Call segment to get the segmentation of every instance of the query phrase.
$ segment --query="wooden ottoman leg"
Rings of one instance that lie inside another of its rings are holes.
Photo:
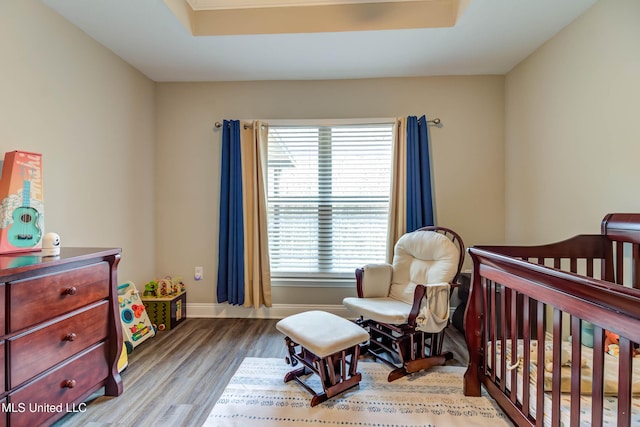
[[[285,339],[289,355],[286,362],[294,366],[300,362],[303,366],[286,373],[284,379],[284,383],[294,380],[312,395],[311,404],[312,407],[327,400],[329,396],[324,392],[318,393],[304,381],[301,377],[314,373],[318,375],[322,378],[322,369],[318,369],[318,366],[322,366],[322,360],[308,350],[301,346],[299,352],[296,352],[296,347],[300,345],[287,336]]]
[[[321,368],[319,372],[324,388],[326,394],[329,398],[358,385],[361,380],[361,374],[357,372],[357,363],[359,355],[359,347],[358,345],[326,357],[321,360]]]
[[[300,351],[296,353],[295,348],[298,344],[286,336],[287,346],[289,350],[290,357],[288,362],[294,367],[299,361],[303,366],[287,373],[284,378],[284,383],[294,380],[309,392],[312,396],[310,406],[315,406],[338,394],[358,385],[361,380],[361,374],[357,372],[357,363],[359,355],[359,345],[350,348],[323,358],[319,358],[305,348],[300,346]],[[323,387],[323,392],[317,392],[300,378],[313,373],[319,376]]]

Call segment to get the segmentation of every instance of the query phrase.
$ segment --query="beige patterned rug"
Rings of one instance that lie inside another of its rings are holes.
[[[489,397],[465,397],[462,392],[462,380],[465,368],[447,366],[434,368],[428,371],[388,383],[386,379],[389,369],[380,363],[368,362],[359,362],[357,370],[363,374],[360,385],[314,407],[310,407],[310,394],[294,381],[283,383],[283,376],[293,368],[282,359],[246,358],[236,372],[205,422],[204,427],[261,426],[293,427],[310,426],[409,427],[485,426],[495,427],[513,425]],[[321,389],[315,375],[307,380],[317,391]]]

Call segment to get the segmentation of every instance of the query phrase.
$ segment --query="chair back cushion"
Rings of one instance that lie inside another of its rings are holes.
[[[433,231],[419,230],[403,235],[397,242],[394,250],[392,283],[389,297],[412,304],[414,291],[417,284],[426,284],[447,283],[452,281],[458,271],[459,253],[457,246],[445,235]]]

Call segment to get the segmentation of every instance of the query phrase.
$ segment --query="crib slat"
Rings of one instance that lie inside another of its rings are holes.
[[[487,354],[489,348],[487,344],[483,343],[485,347],[483,352],[485,355],[482,359],[482,372],[488,372],[489,359],[495,351],[495,340],[494,342],[491,326],[491,316],[493,311],[493,307],[490,303],[491,300],[489,295],[490,289],[490,285],[487,279],[483,277],[480,278],[482,288],[481,286],[482,291],[483,305],[487,310],[484,317],[481,321],[483,322],[483,330],[487,332],[487,339],[492,346],[492,350],[491,354]],[[495,361],[492,357],[491,363],[495,363]],[[495,364],[490,365],[495,367]]]
[[[593,365],[592,376],[592,415],[591,417],[592,427],[602,427],[604,414],[603,411],[604,374],[604,333],[603,329],[595,324],[594,327]]]
[[[623,249],[624,245],[620,242],[616,242],[616,256],[615,279],[615,283],[619,284],[623,284],[624,273],[623,264]]]
[[[496,361],[497,343],[497,338],[496,299],[496,291],[495,286],[492,282],[488,281],[489,292],[489,296],[491,311],[490,321],[491,325],[490,326],[492,347],[491,358],[491,378],[492,382],[496,383],[497,359]]]
[[[631,412],[632,400],[631,396],[632,384],[632,365],[633,349],[632,344],[628,338],[620,337],[619,343],[618,370],[618,427],[631,425]]]
[[[537,373],[536,390],[544,390],[544,362],[545,356],[544,352],[545,346],[545,326],[544,322],[545,318],[545,305],[541,302],[537,302],[537,340],[538,344],[537,361]],[[544,424],[544,393],[536,393],[536,427],[542,427]]]
[[[499,326],[500,330],[501,353],[500,354],[500,371],[501,375],[500,388],[502,392],[506,394],[506,377],[507,375],[506,370],[507,362],[506,364],[507,357],[506,353],[507,345],[507,319],[505,314],[508,312],[509,306],[507,302],[507,295],[506,288],[501,285],[500,296],[501,321]]]
[[[637,267],[640,266],[640,245],[636,244],[632,244],[632,262],[631,266],[632,270],[631,275],[632,273],[632,282],[631,286],[635,288],[640,289],[640,268]]]
[[[579,426],[580,422],[580,405],[581,383],[581,360],[582,356],[581,351],[581,330],[582,322],[577,316],[571,316],[571,323],[571,392],[570,425],[573,427]]]
[[[523,387],[522,410],[525,417],[529,417],[530,413],[530,375],[531,357],[530,353],[531,349],[531,321],[530,317],[531,311],[530,299],[527,295],[523,295],[522,302],[522,315],[523,331],[522,336],[524,344],[523,357]]]
[[[552,373],[552,399],[551,423],[554,427],[560,425],[560,408],[561,396],[560,392],[561,386],[561,377],[560,373],[561,365],[561,348],[562,326],[562,311],[554,307],[553,316],[553,335],[552,342],[553,364]]]
[[[577,273],[577,258],[570,258],[570,271],[574,273]]]
[[[518,335],[519,335],[517,319],[518,307],[517,308],[518,293],[507,288],[509,298],[511,302],[509,316],[510,316],[511,342],[511,361],[510,363],[512,367],[518,364]],[[510,371],[511,377],[511,401],[516,404],[517,401],[517,382],[518,368],[515,368]]]

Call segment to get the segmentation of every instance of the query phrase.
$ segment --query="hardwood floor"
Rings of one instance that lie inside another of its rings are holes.
[[[69,414],[54,425],[58,426],[135,426],[140,427],[164,425],[189,427],[202,425],[236,369],[245,357],[285,357],[286,349],[283,335],[274,328],[278,320],[260,319],[187,319],[174,330],[159,332],[155,338],[146,341],[129,354],[129,365],[122,373],[124,392],[118,399],[101,396],[89,402],[84,413]],[[444,349],[454,352],[454,359],[447,364],[467,366],[466,346],[463,335],[450,325],[446,331]]]

